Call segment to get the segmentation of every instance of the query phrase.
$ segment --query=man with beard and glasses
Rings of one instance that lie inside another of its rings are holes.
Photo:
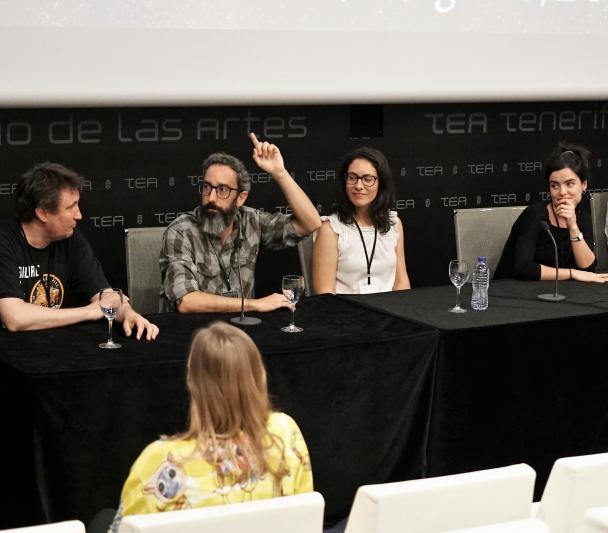
[[[238,261],[239,261],[246,311],[266,312],[282,307],[289,307],[289,303],[283,295],[275,293],[261,298],[254,298],[254,277],[256,260],[260,246],[277,249],[295,245],[303,238],[320,227],[321,221],[315,206],[287,171],[278,147],[267,142],[259,142],[254,133],[249,135],[254,145],[253,158],[258,167],[270,174],[283,192],[293,214],[269,213],[244,206],[252,182],[242,161],[223,152],[212,154],[203,163],[201,180],[199,187],[202,203],[191,212],[181,215],[168,226],[164,234],[160,258],[160,267],[162,279],[161,294],[161,310],[185,313],[212,312],[237,312],[241,310]]]

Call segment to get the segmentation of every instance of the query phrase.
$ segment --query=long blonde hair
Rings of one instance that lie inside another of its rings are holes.
[[[277,470],[270,473],[280,478],[287,474],[284,458],[284,443],[280,437],[269,433],[266,426],[272,407],[268,396],[266,374],[260,352],[250,337],[240,329],[223,322],[216,322],[195,332],[190,347],[187,366],[187,383],[190,394],[189,427],[186,432],[175,437],[183,439],[196,439],[203,458],[216,466],[219,477],[229,475],[221,466],[226,460],[238,468],[236,476],[240,483],[270,470],[266,456],[270,451],[275,458],[277,451],[280,458]]]

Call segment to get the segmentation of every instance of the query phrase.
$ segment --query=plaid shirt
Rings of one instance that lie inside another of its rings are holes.
[[[255,266],[260,244],[273,250],[296,245],[302,238],[295,231],[291,223],[292,217],[278,213],[270,213],[243,206],[239,208],[237,216],[238,224],[222,246],[217,236],[207,235],[200,230],[199,221],[201,210],[200,206],[193,211],[183,214],[171,223],[164,233],[159,263],[161,274],[161,311],[173,311],[184,296],[190,292],[199,291],[220,295],[228,291],[240,289],[237,264],[239,254],[244,293],[246,298],[254,297],[254,280]],[[237,253],[234,242],[238,240],[238,225],[242,236],[241,250]],[[228,284],[223,278],[220,260],[228,279]]]

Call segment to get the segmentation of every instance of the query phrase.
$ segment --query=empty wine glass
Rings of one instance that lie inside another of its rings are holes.
[[[467,282],[469,275],[469,268],[466,261],[458,260],[451,260],[449,264],[449,276],[451,281],[455,286],[457,290],[456,302],[454,307],[449,310],[450,312],[459,313],[463,313],[467,310],[461,307],[460,306],[460,288]]]
[[[305,288],[304,280],[303,276],[297,275],[285,275],[282,279],[282,290],[283,294],[290,303],[291,315],[291,322],[289,326],[282,327],[280,331],[291,333],[295,333],[303,331],[303,328],[295,326],[294,318],[296,305],[303,293]]]
[[[119,313],[123,302],[123,295],[121,289],[108,288],[106,289],[102,289],[99,294],[99,303],[102,311],[108,322],[108,339],[106,342],[99,344],[99,348],[110,349],[120,348],[121,344],[114,342],[112,336],[112,331],[113,321]]]

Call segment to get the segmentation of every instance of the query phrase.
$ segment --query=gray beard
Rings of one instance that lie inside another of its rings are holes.
[[[203,206],[201,210],[200,223],[201,231],[206,234],[216,236],[223,232],[234,220],[237,210],[236,203],[234,203],[226,210],[219,210],[216,212],[211,212],[206,209],[207,206]]]

